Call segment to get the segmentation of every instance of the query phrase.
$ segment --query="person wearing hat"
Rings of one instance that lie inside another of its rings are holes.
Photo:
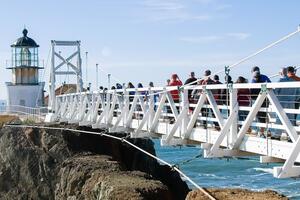
[[[268,77],[265,75],[260,73],[260,68],[258,66],[254,66],[251,71],[253,75],[256,71],[257,72],[260,74],[260,79],[261,83],[265,82],[269,82],[270,83],[271,82],[269,78],[270,77]],[[257,82],[253,79],[252,78],[252,83],[259,83]]]

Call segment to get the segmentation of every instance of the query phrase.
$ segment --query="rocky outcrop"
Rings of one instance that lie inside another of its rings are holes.
[[[214,198],[222,200],[288,200],[288,198],[274,191],[269,190],[263,191],[253,191],[245,189],[233,188],[208,188],[210,189],[206,189]],[[187,195],[186,200],[208,200],[209,198],[203,194],[203,193],[198,190],[199,191],[192,191]]]
[[[117,199],[184,199],[189,190],[186,183],[181,180],[179,175],[166,166],[159,165],[156,161],[146,156],[142,153],[119,141],[110,139],[97,135],[76,133],[67,131],[48,130],[27,128],[15,128],[5,127],[0,130],[0,199]],[[149,152],[155,154],[152,141],[148,139],[128,139],[132,142]],[[127,135],[120,133],[115,136],[122,137]],[[89,128],[73,127],[74,128],[89,130]]]

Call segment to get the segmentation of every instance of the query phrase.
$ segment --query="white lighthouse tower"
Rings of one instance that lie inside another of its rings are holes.
[[[26,28],[23,31],[23,37],[18,39],[11,45],[12,49],[12,60],[11,67],[6,68],[12,70],[12,82],[8,82],[6,83],[8,94],[8,106],[13,106],[17,105],[29,107],[38,107],[43,105],[44,93],[44,82],[39,82],[39,69],[43,69],[39,65],[38,49],[39,45],[31,38],[27,37],[28,32]]]

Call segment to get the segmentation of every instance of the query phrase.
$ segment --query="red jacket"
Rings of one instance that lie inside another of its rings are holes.
[[[237,98],[239,106],[249,106],[250,104],[250,90],[248,89],[238,89]]]
[[[174,101],[178,101],[179,99],[179,91],[177,90],[172,90],[174,91],[170,91],[172,97]],[[182,84],[183,83],[179,80],[172,81],[174,80],[172,80],[169,85],[170,86],[181,86]]]

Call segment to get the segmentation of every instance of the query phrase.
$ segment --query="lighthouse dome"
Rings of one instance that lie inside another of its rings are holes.
[[[27,34],[28,34],[28,30],[26,29],[24,29],[22,33],[23,33],[23,37],[18,38],[11,46],[12,47],[39,47],[39,46],[33,39],[28,37]]]

